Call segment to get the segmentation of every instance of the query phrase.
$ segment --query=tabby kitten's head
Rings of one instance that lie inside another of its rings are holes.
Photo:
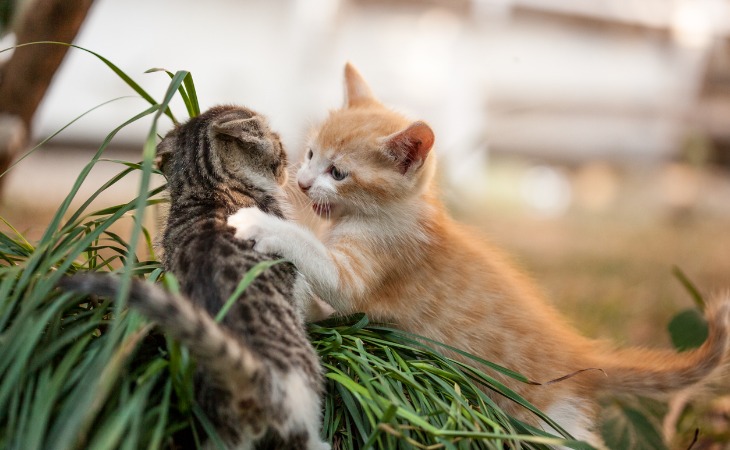
[[[183,194],[203,198],[209,198],[221,190],[242,192],[250,195],[252,190],[271,191],[286,183],[287,173],[286,168],[287,158],[278,134],[271,130],[265,117],[247,108],[235,106],[216,106],[170,131],[157,146],[157,165],[167,179],[171,198]]]
[[[434,142],[433,130],[425,123],[420,121],[412,122],[381,104],[373,95],[366,82],[352,65],[346,64],[345,71],[346,101],[342,108],[332,111],[323,124],[314,131],[307,148],[303,163],[298,172],[297,179],[299,186],[312,200],[314,211],[322,217],[334,219],[349,215],[377,215],[387,208],[397,207],[403,201],[423,193],[428,188],[435,169],[435,157],[428,157]]]

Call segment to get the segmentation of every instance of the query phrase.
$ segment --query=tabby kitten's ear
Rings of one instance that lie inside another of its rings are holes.
[[[345,94],[347,107],[354,107],[377,101],[367,83],[362,76],[353,65],[348,62],[345,66],[345,86],[346,90]]]
[[[401,174],[405,174],[412,168],[416,170],[421,167],[427,156],[433,146],[435,138],[432,129],[424,122],[420,121],[416,121],[403,130],[386,137],[384,142],[385,148],[390,156],[394,159]]]
[[[222,137],[235,139],[244,144],[253,144],[257,146],[262,146],[266,141],[262,138],[263,132],[260,121],[256,117],[238,118],[233,118],[229,115],[222,118],[218,122],[213,124],[213,131]]]
[[[166,174],[166,168],[172,154],[173,154],[175,138],[171,137],[166,137],[157,145],[156,150],[156,155],[154,161],[155,166],[164,174]]]

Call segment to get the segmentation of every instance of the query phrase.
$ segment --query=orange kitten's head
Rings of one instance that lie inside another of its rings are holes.
[[[411,122],[401,115],[383,106],[373,95],[366,82],[353,66],[348,63],[345,68],[346,102],[342,108],[331,112],[323,124],[315,130],[308,144],[304,161],[297,175],[299,186],[313,201],[315,210],[319,215],[333,219],[348,215],[376,215],[384,208],[392,207],[425,191],[429,186],[435,167],[435,158],[429,154],[434,142],[434,134],[430,127],[422,121]]]

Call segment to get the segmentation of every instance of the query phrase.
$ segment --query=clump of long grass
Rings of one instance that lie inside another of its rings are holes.
[[[162,101],[158,103],[119,68],[100,55],[90,52],[120,76],[129,86],[151,105],[110,132],[79,177],[38,242],[31,243],[8,223],[0,239],[0,449],[120,449],[199,448],[206,438],[220,445],[214,429],[194,401],[192,376],[194,363],[184,348],[125,306],[125,297],[131,277],[164,282],[172,289],[175,285],[155,257],[150,234],[142,225],[148,207],[164,201],[159,195],[165,187],[150,189],[158,121],[163,114],[176,121],[168,106],[174,95],[181,95],[190,117],[200,113],[192,76],[187,72],[168,73],[171,81]],[[559,431],[560,427],[498,381],[476,367],[485,362],[474,359],[474,367],[449,359],[439,352],[440,345],[394,329],[370,324],[365,316],[359,315],[310,325],[311,338],[322,359],[327,379],[323,435],[336,449],[392,448],[463,449],[544,448],[555,445],[589,449],[582,443],[547,434],[505,414],[483,391],[488,389],[525,407]],[[69,206],[95,163],[99,161],[119,130],[143,118],[151,119],[150,131],[143,146],[141,163],[119,162],[121,170],[72,212]],[[82,271],[113,271],[121,274],[123,282],[118,298],[81,297],[55,289],[60,277]],[[89,212],[91,201],[132,172],[141,172],[139,192],[125,204]],[[117,221],[131,216],[134,222],[130,238],[124,238],[109,230]],[[136,253],[141,240],[151,257],[141,257]],[[524,382],[519,374],[494,366],[498,370]]]

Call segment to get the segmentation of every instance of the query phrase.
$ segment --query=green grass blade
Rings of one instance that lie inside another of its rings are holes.
[[[696,286],[682,270],[677,266],[672,267],[672,272],[675,277],[682,285],[687,291],[690,295],[698,308],[702,311],[704,311],[706,306],[705,300]]]
[[[200,113],[200,108],[196,90],[191,73],[187,73],[184,79],[184,85],[179,87],[179,93],[187,109],[189,117],[197,117]],[[162,68],[153,68],[146,71],[144,73],[164,72],[172,79],[175,75],[171,72]]]
[[[47,137],[42,140],[32,148],[26,152],[11,164],[5,171],[0,174],[0,179],[9,171],[44,145],[76,122],[90,113],[104,106],[122,99],[133,98],[135,97],[123,96],[102,103],[93,107],[79,115],[75,118]]]
[[[189,102],[189,106],[188,110],[190,114],[190,117],[197,117],[200,113],[200,108],[196,90],[192,75],[191,73],[188,73],[184,80],[184,84],[188,94]]]
[[[62,42],[52,41],[38,41],[36,42],[24,43],[6,49],[0,50],[0,53],[13,49],[18,49],[26,46],[35,45],[60,45],[81,50],[94,56],[101,61],[108,67],[133,90],[144,99],[153,106],[158,104],[145,90],[123,71],[109,60],[98,53],[77,45]],[[171,111],[166,106],[165,113],[174,123],[178,123]]]

